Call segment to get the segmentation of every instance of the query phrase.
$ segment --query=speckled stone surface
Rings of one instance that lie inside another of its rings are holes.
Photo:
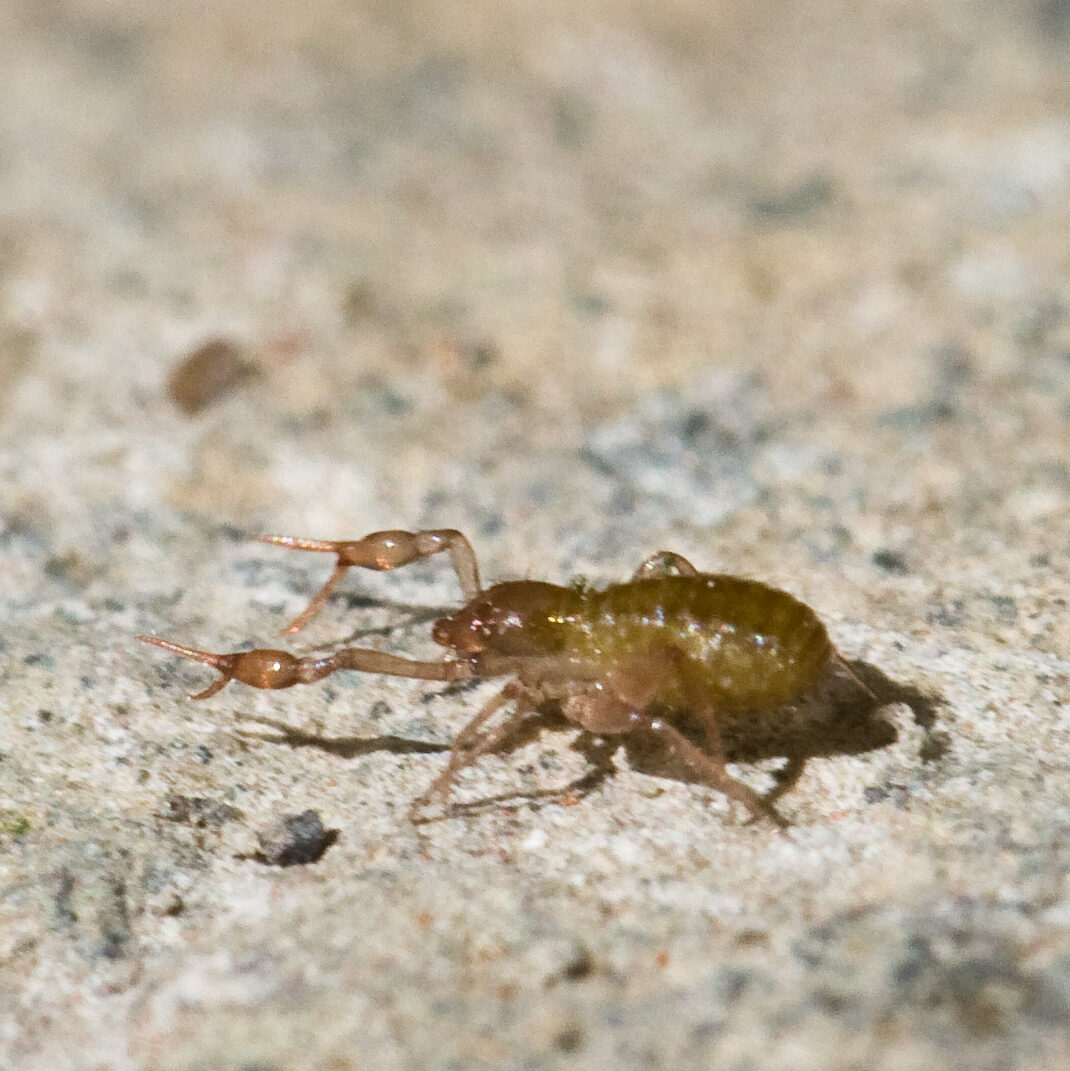
[[[1070,623],[1070,465],[1070,9],[1065,2],[598,3],[179,3],[15,2],[0,7],[0,1065],[12,1069],[682,1068],[793,1069],[1062,1068],[1070,1050]],[[186,700],[212,673],[134,642],[145,631],[218,650],[286,643],[304,654],[344,640],[430,657],[429,621],[459,593],[445,562],[352,577],[305,634],[276,638],[329,572],[329,561],[246,541],[257,530],[342,538],[385,527],[452,526],[470,534],[486,577],[621,579],[657,548],[785,587],[814,606],[876,702],[843,680],[793,710],[725,727],[735,774],[763,792],[782,780],[787,834],[746,818],[722,797],[628,748],[593,776],[577,733],[548,714],[461,777],[450,817],[413,827],[405,813],[489,691],[349,675],[279,694],[232,686],[201,705]]]

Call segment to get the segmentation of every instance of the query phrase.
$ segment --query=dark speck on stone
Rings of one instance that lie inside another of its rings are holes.
[[[198,828],[217,828],[227,822],[241,817],[241,811],[225,803],[202,797],[189,797],[179,793],[169,793],[157,815],[162,819],[180,823],[188,823]]]
[[[559,1033],[554,1040],[555,1047],[560,1051],[566,1053],[578,1052],[584,1047],[585,1039],[582,1028],[576,1024],[570,1024]]]
[[[551,979],[551,984],[558,981],[573,982],[578,982],[589,978],[595,971],[596,965],[593,955],[587,947],[581,945],[575,949],[572,955],[558,974]]]
[[[909,571],[906,559],[900,552],[882,548],[874,552],[872,559],[873,564],[886,571],[898,575],[906,575]]]
[[[926,612],[926,619],[928,623],[949,627],[959,627],[966,619],[965,606],[962,600],[955,599],[946,604],[935,606]]]
[[[761,220],[772,220],[789,222],[806,220],[821,209],[826,207],[834,200],[835,194],[833,183],[829,177],[818,174],[807,178],[786,191],[768,196],[755,198],[749,205],[751,216]]]
[[[938,398],[931,401],[902,407],[888,411],[878,418],[877,425],[905,432],[918,432],[923,431],[935,425],[949,422],[955,415],[954,407],[945,399]]]
[[[712,422],[709,414],[701,410],[693,410],[686,415],[681,425],[681,436],[685,442],[693,442],[710,428]]]
[[[1015,600],[1011,596],[994,595],[989,598],[995,610],[997,619],[1001,624],[1010,625],[1017,623],[1018,617],[1018,608]]]
[[[325,829],[317,811],[309,809],[299,814],[282,817],[257,834],[260,847],[259,860],[269,865],[288,866],[316,862],[337,837],[337,831]]]

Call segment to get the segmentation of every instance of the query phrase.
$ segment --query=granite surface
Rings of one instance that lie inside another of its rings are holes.
[[[1063,0],[903,2],[466,3],[17,1],[0,4],[0,1059],[10,1069],[674,1068],[787,1069],[1060,1068],[1070,1050],[1070,544],[1070,7]],[[350,674],[278,694],[233,686],[199,705],[185,699],[213,674],[134,641],[147,632],[219,651],[283,644],[305,654],[344,640],[429,658],[429,621],[459,596],[446,562],[352,577],[300,637],[276,636],[329,573],[329,560],[246,541],[259,530],[330,538],[429,525],[468,532],[486,577],[619,580],[657,548],[786,588],[815,607],[862,686],[841,675],[795,707],[725,723],[733,773],[777,800],[792,827],[783,835],[640,748],[599,749],[548,710],[460,778],[450,814],[414,827],[406,809],[442,768],[450,742],[495,686],[449,687]]]

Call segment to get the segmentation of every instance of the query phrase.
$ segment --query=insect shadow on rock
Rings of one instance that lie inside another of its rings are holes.
[[[536,729],[551,709],[585,731],[575,744],[594,768],[571,789],[588,792],[610,772],[612,752],[620,741],[639,767],[668,762],[692,781],[710,786],[759,816],[787,826],[772,802],[795,782],[810,755],[862,751],[892,742],[895,729],[870,717],[881,703],[904,698],[878,670],[845,661],[833,647],[824,625],[810,608],[786,592],[751,579],[702,573],[678,553],[658,552],[641,563],[630,580],[601,589],[528,580],[502,582],[483,589],[473,549],[460,531],[378,531],[358,540],[329,541],[270,535],[256,538],[277,546],[335,554],[337,563],[329,579],[285,632],[297,632],[319,611],[350,567],[387,571],[445,552],[449,555],[466,601],[459,611],[434,621],[430,635],[453,655],[441,661],[411,660],[370,648],[346,647],[328,655],[299,657],[275,648],[217,655],[147,635],[139,639],[217,669],[222,677],[191,699],[208,699],[233,679],[257,688],[275,689],[316,682],[342,669],[445,682],[494,677],[511,678],[458,734],[444,770],[412,804],[409,818],[418,822],[435,797],[446,805],[456,775],[483,755],[518,743],[524,729]],[[815,736],[802,729],[783,735],[771,713],[807,701],[830,680],[837,691],[833,709],[855,713]],[[758,759],[776,754],[789,758],[774,789],[764,797],[727,772],[726,761]],[[352,754],[390,746],[356,738],[336,745]],[[311,737],[273,723],[292,744],[310,744]]]

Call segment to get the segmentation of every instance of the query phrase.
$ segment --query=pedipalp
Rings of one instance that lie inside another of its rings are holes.
[[[320,610],[350,567],[358,567],[378,571],[389,571],[443,552],[448,552],[466,602],[475,597],[481,590],[477,562],[470,544],[463,534],[453,529],[419,531],[389,530],[375,532],[357,540],[316,540],[276,534],[261,534],[253,537],[256,541],[293,549],[336,554],[337,561],[333,572],[302,612],[281,631],[285,634],[299,632]]]
[[[466,661],[421,661],[407,659],[370,648],[343,648],[328,656],[314,657],[297,657],[286,651],[266,649],[221,654],[203,651],[154,636],[140,635],[139,640],[212,667],[221,673],[222,677],[203,691],[189,695],[190,699],[199,700],[215,695],[232,679],[259,689],[279,689],[316,682],[341,669],[435,681],[448,682],[465,679],[474,675],[472,666]]]

